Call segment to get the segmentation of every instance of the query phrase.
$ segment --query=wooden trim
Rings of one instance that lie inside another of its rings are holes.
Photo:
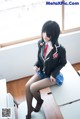
[[[62,5],[62,34],[64,30],[64,5]],[[64,2],[64,0],[61,1]]]
[[[18,40],[5,43],[0,44],[1,49],[2,48],[8,46],[17,44],[26,42],[39,39],[40,38],[42,37],[40,36],[36,36],[28,38]]]
[[[73,28],[65,30],[64,26],[65,20],[64,22],[65,16],[65,8],[63,4],[62,6],[62,34],[71,32],[78,31],[80,30],[80,27]],[[63,0],[62,0],[63,2],[65,1]]]
[[[63,117],[60,110],[58,105],[57,105],[55,100],[49,87],[41,90],[40,89],[41,96],[44,101],[42,106],[43,108],[46,119],[63,119]]]
[[[18,40],[9,42],[3,43],[0,44],[0,48],[2,48],[8,46],[17,44],[26,42],[39,39],[40,38],[41,38],[40,34],[39,36],[36,36],[28,38]],[[76,31],[80,30],[80,27],[70,29],[66,30],[64,29],[64,25],[65,21],[64,20],[65,14],[64,9],[65,11],[65,7],[66,6],[62,5],[62,31],[61,32],[62,34]],[[22,7],[26,7],[25,6],[24,4],[20,6],[16,6],[16,8]],[[10,8],[8,9],[12,9],[14,8]],[[65,1],[63,0],[62,0],[63,2]],[[35,5],[37,4],[36,2]],[[7,8],[6,10],[8,10]],[[40,1],[40,3],[41,3],[41,2]]]
[[[36,40],[41,38],[41,36],[39,35],[37,36],[31,37],[18,40],[4,43],[0,44],[0,48],[2,48],[8,46],[14,45],[26,42]],[[64,18],[63,21],[63,28],[61,29],[63,29],[61,33],[62,34],[71,32],[78,31],[80,30],[80,27],[72,29],[64,30]],[[64,9],[63,7],[62,9]],[[64,14],[64,13],[63,12],[63,14]]]
[[[80,27],[76,27],[78,28],[67,29],[69,30],[63,30],[62,34],[67,33],[73,32],[80,31]]]

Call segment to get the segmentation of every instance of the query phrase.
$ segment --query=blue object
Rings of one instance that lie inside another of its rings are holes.
[[[56,84],[60,86],[61,85],[63,84],[64,78],[62,74],[63,73],[59,73],[56,77]]]
[[[64,78],[62,74],[63,73],[59,73],[56,77],[56,84],[59,86],[63,84]],[[40,79],[43,79],[48,77],[44,74],[44,73],[39,70],[38,72],[37,70],[37,73]],[[48,76],[49,80],[50,78]]]
[[[43,79],[47,77],[46,75],[39,70],[38,72],[37,70],[37,73],[40,79]]]

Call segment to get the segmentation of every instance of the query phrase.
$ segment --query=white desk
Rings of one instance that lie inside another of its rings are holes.
[[[0,119],[4,119],[2,118],[2,109],[5,108],[7,109],[7,108],[11,108],[11,112],[12,114],[10,119],[15,119],[14,101],[13,101],[13,98],[12,95],[10,93],[7,93],[7,88],[6,88],[6,79],[2,79],[0,80]],[[6,119],[8,119],[7,117]],[[5,119],[5,118],[4,118]]]
[[[66,65],[61,71],[64,77],[64,82],[62,86],[52,86],[51,89],[52,92],[56,102],[57,102],[57,103],[60,107],[61,112],[64,118],[65,119],[80,119],[80,101],[79,101],[69,104],[66,103],[72,102],[76,100],[79,100],[80,98],[80,76],[78,76],[77,72],[76,72],[69,62],[68,61]],[[59,105],[62,105],[65,104],[67,105],[61,106]]]
[[[6,80],[4,79],[0,79],[0,119],[1,119],[2,116],[1,111],[2,113],[2,108],[7,106],[6,99],[7,90],[6,87]]]
[[[0,107],[2,107],[6,106],[6,96],[5,95],[7,94],[6,83],[6,79],[0,79]]]
[[[60,109],[64,118],[65,119],[80,119],[80,101],[76,102],[75,102],[71,104],[60,107]]]
[[[66,65],[61,71],[64,77],[64,82],[62,86],[53,86],[52,85],[51,90],[56,101],[58,105],[61,105],[66,103],[71,102],[75,100],[80,99],[80,78],[77,73],[74,69],[69,62],[66,64]]]

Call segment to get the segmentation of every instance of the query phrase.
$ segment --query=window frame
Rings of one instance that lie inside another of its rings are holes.
[[[36,35],[36,36],[25,38],[19,40],[7,42],[5,43],[0,43],[0,48],[3,48],[4,47],[13,45],[26,42],[39,39],[40,38],[42,37],[40,35]],[[60,6],[62,7],[62,29],[61,34],[70,33],[70,32],[79,31],[80,29],[80,27],[72,28],[73,29],[64,30],[64,15],[65,17],[64,9],[65,5]],[[63,2],[65,1],[63,0],[62,0]]]

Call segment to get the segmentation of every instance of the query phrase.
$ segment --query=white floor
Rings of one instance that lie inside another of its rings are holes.
[[[24,102],[19,105],[18,110],[18,119],[26,119],[25,116],[26,118],[27,110],[27,105],[25,100]],[[37,114],[36,112],[32,112],[31,116],[33,117],[30,119],[45,119],[45,117],[42,107],[41,109]],[[36,103],[35,99],[34,98],[32,105],[33,103],[34,108],[36,104]]]

